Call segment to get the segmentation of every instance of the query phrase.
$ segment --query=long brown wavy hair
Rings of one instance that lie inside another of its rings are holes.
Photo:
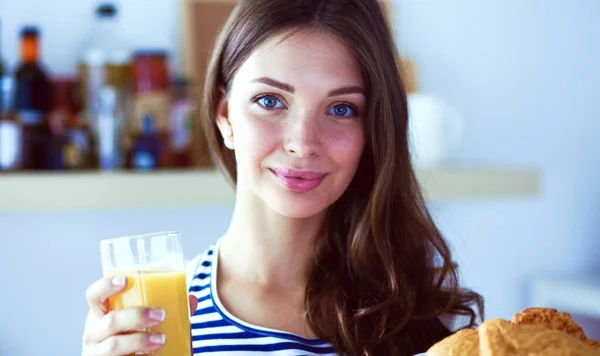
[[[286,30],[319,29],[335,35],[352,50],[361,68],[366,90],[368,108],[364,122],[366,145],[355,177],[340,199],[329,208],[327,223],[323,228],[323,236],[315,253],[313,267],[306,290],[305,303],[307,320],[319,337],[333,344],[337,352],[352,355],[410,355],[425,351],[433,344],[461,328],[475,326],[479,317],[483,320],[483,299],[479,294],[460,288],[457,267],[452,261],[450,249],[429,214],[410,160],[407,123],[408,119],[406,91],[397,65],[398,54],[384,11],[377,0],[241,0],[233,11],[218,38],[208,67],[202,103],[202,124],[217,165],[236,183],[236,162],[233,152],[226,148],[216,125],[217,105],[229,87],[237,70],[256,48],[267,39]],[[441,319],[452,320],[462,316],[466,322],[453,329]]]

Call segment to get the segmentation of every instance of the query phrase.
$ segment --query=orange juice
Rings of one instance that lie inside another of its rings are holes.
[[[133,272],[129,271],[121,272],[117,270],[106,273],[106,276],[125,275],[127,279],[127,285],[125,290],[109,299],[109,310],[118,310],[133,307],[155,307],[165,310],[166,316],[164,322],[148,331],[161,333],[166,336],[166,342],[163,348],[152,354],[159,356],[191,356],[191,344],[189,310],[189,304],[186,283],[186,277],[185,272],[145,271],[139,271]]]

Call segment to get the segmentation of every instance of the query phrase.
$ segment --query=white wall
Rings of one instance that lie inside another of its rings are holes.
[[[467,283],[486,296],[488,317],[505,317],[528,305],[526,289],[529,278],[542,274],[568,273],[600,275],[600,150],[597,146],[600,136],[600,41],[600,2],[593,0],[564,1],[560,0],[532,1],[511,0],[495,1],[467,1],[405,0],[396,5],[396,26],[400,48],[418,61],[422,89],[446,98],[463,113],[467,122],[465,141],[455,156],[456,163],[509,164],[536,165],[543,172],[543,193],[540,199],[485,202],[460,202],[435,207],[441,225],[454,246]]]
[[[539,199],[505,199],[490,201],[461,201],[432,207],[435,215],[456,252],[466,284],[482,293],[486,299],[488,317],[506,317],[528,305],[527,292],[528,280],[535,275],[562,273],[600,273],[600,150],[595,145],[600,138],[600,48],[598,44],[600,3],[595,0],[521,0],[468,1],[400,0],[395,9],[399,46],[418,61],[420,82],[423,89],[441,96],[459,108],[467,120],[465,141],[453,158],[459,163],[536,165],[543,173],[543,193]],[[94,213],[12,214],[1,213],[0,276],[0,356],[13,356],[41,354],[53,356],[78,354],[82,324],[86,308],[84,295],[85,287],[99,275],[98,241],[103,238],[145,231],[176,229],[183,231],[188,257],[199,252],[224,230],[231,212],[231,207],[169,211],[121,211]],[[3,20],[3,46],[11,63],[15,60],[17,43],[8,37],[11,30],[14,36],[22,24],[32,21],[44,25],[44,61],[56,72],[70,72],[76,63],[73,53],[88,24],[86,17],[92,2],[79,0],[0,0],[0,15]],[[175,0],[122,0],[126,35],[148,46],[177,49],[177,8]]]

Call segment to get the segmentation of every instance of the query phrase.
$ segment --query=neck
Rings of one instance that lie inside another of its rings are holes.
[[[220,263],[226,275],[232,278],[238,278],[267,287],[290,290],[304,290],[307,283],[318,238],[324,219],[324,214],[302,219],[285,217],[272,210],[262,202],[243,200],[238,198],[231,223],[222,241],[220,249]]]

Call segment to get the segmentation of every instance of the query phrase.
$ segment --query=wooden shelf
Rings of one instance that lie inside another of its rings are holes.
[[[192,171],[130,172],[38,173],[24,174],[20,173],[0,175],[0,211],[73,211],[111,209],[178,208],[234,203],[234,190],[219,172],[212,170]],[[535,170],[523,169],[464,168],[456,167],[419,171],[418,176],[427,196],[430,201],[443,201],[461,199],[509,197],[533,197],[539,193],[539,175]]]
[[[455,167],[449,166],[435,169],[417,170],[417,176],[427,198],[431,201],[445,201],[463,199],[483,199],[508,197],[512,198],[519,197],[533,197],[539,195],[541,190],[540,185],[541,175],[536,169],[520,168],[480,167]]]

